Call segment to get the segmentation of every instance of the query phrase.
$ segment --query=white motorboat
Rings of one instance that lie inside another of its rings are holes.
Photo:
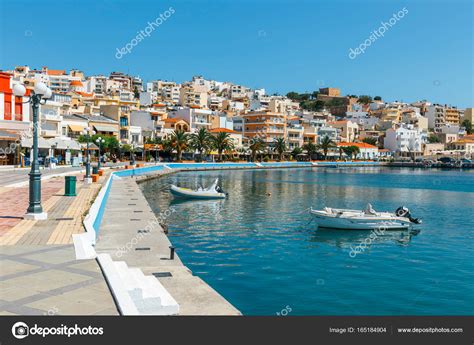
[[[368,204],[365,210],[338,209],[325,207],[323,210],[315,210],[311,208],[311,214],[314,216],[319,227],[326,228],[352,230],[378,230],[382,231],[389,230],[402,230],[407,229],[416,224],[420,224],[422,220],[411,217],[410,212],[407,208],[403,206],[398,208],[394,213],[388,212],[377,212],[373,209],[371,204]]]
[[[222,192],[222,191],[218,185],[218,179],[216,179],[212,185],[208,189],[200,188],[194,190],[186,188],[179,187],[175,185],[171,185],[170,191],[174,196],[178,197],[196,199],[216,199],[225,198],[226,194]]]

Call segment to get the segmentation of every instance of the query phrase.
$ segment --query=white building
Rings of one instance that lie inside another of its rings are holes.
[[[423,151],[423,146],[427,141],[427,133],[415,128],[411,125],[406,125],[408,126],[400,127],[395,129],[391,128],[386,131],[386,135],[384,139],[384,148],[388,149],[393,152],[398,156],[412,157],[417,155],[421,155]]]

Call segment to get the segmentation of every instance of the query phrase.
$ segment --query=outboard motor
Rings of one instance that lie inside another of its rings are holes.
[[[419,224],[422,222],[421,219],[412,217],[408,208],[404,206],[402,206],[398,208],[397,209],[395,212],[396,216],[400,217],[404,217],[409,219],[411,223]]]

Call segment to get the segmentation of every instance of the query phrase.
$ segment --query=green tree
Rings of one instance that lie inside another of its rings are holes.
[[[358,103],[364,104],[368,104],[372,102],[372,97],[367,95],[360,95],[358,101]]]
[[[462,123],[461,125],[466,129],[467,134],[472,134],[473,132],[472,124],[470,120],[469,119],[465,119]]]
[[[216,136],[212,136],[212,145],[218,152],[219,161],[222,161],[222,155],[223,151],[231,150],[234,148],[234,144],[231,138],[230,139],[230,134],[225,132],[218,132]]]
[[[185,151],[188,146],[189,142],[189,134],[184,131],[180,130],[176,130],[171,133],[171,146],[176,150],[177,154],[177,160],[180,161],[182,160],[182,152]]]
[[[382,97],[380,96],[375,96],[374,99],[376,101],[381,101],[382,99]]]
[[[303,149],[301,147],[297,146],[296,147],[295,146],[291,152],[292,157],[295,159],[297,159],[297,156],[303,153]]]
[[[345,154],[351,159],[359,153],[360,151],[359,147],[355,146],[344,146],[342,148]]]
[[[428,143],[438,143],[440,142],[440,138],[433,133],[432,133],[428,136],[427,141],[428,139]]]
[[[309,157],[309,159],[313,159],[312,158],[318,151],[318,146],[313,143],[309,142],[309,143],[304,144],[302,148],[306,151]]]
[[[287,147],[286,142],[284,138],[277,138],[274,143],[274,148],[273,148],[279,155],[279,159],[281,162],[284,158],[284,155],[286,151]]]
[[[140,97],[140,93],[137,87],[138,86],[135,86],[133,91],[134,93],[134,97],[137,99],[141,98]]]
[[[199,152],[199,160],[202,161],[203,156],[203,152],[204,152],[209,149],[212,143],[212,137],[210,133],[208,132],[206,128],[200,128],[198,132],[190,135],[190,141],[189,143],[191,147]]]
[[[301,100],[300,94],[296,92],[295,92],[291,91],[293,92],[288,92],[286,96],[287,97],[290,99],[295,100]]]
[[[263,139],[259,137],[255,137],[251,139],[251,143],[249,147],[249,148],[251,151],[251,160],[253,161],[257,160],[256,159],[257,154],[261,152],[265,149],[266,145]]]
[[[327,160],[327,155],[329,150],[332,148],[336,147],[336,145],[334,141],[329,137],[328,136],[324,136],[321,141],[317,146],[318,150],[322,150],[323,151],[324,159]]]
[[[363,142],[371,145],[376,146],[378,141],[376,138],[371,137],[367,137],[362,140]]]

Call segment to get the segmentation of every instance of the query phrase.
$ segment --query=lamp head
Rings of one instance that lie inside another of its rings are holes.
[[[13,87],[13,92],[15,96],[21,97],[25,95],[26,93],[26,89],[24,85],[20,84],[15,84]]]
[[[47,88],[47,90],[45,94],[43,96],[44,99],[48,99],[51,98],[52,94],[52,90],[49,88]]]
[[[34,90],[35,94],[42,96],[43,96],[48,92],[48,88],[46,84],[42,82],[37,82],[36,84],[35,82]]]

